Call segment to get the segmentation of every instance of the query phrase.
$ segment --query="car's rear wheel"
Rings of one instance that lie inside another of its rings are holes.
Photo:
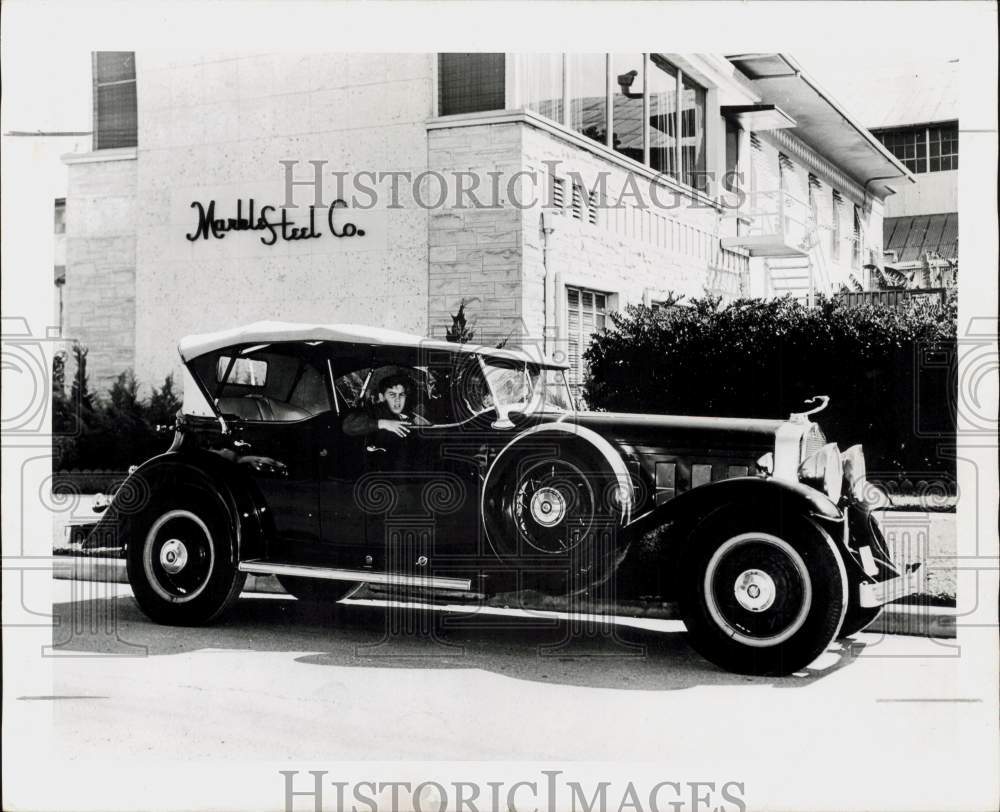
[[[277,575],[276,578],[285,591],[300,601],[314,603],[334,603],[347,597],[355,592],[362,586],[361,582],[325,580],[284,575]]]
[[[798,517],[783,521],[765,517],[747,517],[730,513],[713,517],[694,531],[681,562],[681,610],[693,647],[711,661],[733,672],[761,675],[785,675],[804,668],[826,650],[839,631],[847,605],[847,577],[841,556],[830,536],[808,518]]]
[[[126,551],[127,574],[135,598],[142,611],[155,622],[171,625],[201,625],[211,622],[223,613],[238,596],[245,581],[245,574],[238,572],[231,541],[231,532],[224,507],[208,494],[181,492],[169,499],[156,500],[135,518]]]

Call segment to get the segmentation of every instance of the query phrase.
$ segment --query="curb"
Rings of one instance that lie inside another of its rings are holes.
[[[952,639],[957,637],[957,609],[949,607],[898,604],[886,606],[881,614],[864,632]],[[53,579],[72,580],[128,584],[125,563],[122,559],[73,556],[56,556],[53,560]],[[676,604],[667,602],[623,601],[611,606],[600,604],[586,607],[588,613],[611,614],[627,617],[672,620],[679,619]],[[501,594],[488,600],[485,605],[493,607],[510,607],[525,610],[566,611],[580,611],[580,603],[553,596]],[[243,592],[269,594],[287,594],[273,575],[251,575],[247,577]],[[381,597],[377,592],[369,596],[377,599]]]

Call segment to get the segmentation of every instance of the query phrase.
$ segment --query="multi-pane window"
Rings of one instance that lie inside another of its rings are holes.
[[[108,51],[92,53],[94,120],[94,150],[137,146],[137,115],[135,58],[133,52],[117,52]]]
[[[681,127],[682,181],[695,189],[706,190],[706,91],[684,75],[682,79],[681,106]]]
[[[901,161],[911,172],[920,173],[953,170],[958,170],[958,122],[951,122],[945,124],[888,129],[874,133],[891,153]]]
[[[528,109],[651,168],[703,191],[707,188],[706,163],[707,91],[659,54],[633,53],[585,53],[569,54],[543,53],[539,54],[439,54],[439,115],[445,115],[505,109],[509,101],[515,107]],[[508,76],[513,81],[513,89],[507,87]]]
[[[570,116],[569,127],[594,141],[603,144],[607,144],[607,55],[603,53],[579,53],[567,55],[567,63],[570,103]]]
[[[582,385],[586,371],[586,365],[582,356],[588,345],[592,334],[601,330],[606,326],[609,294],[584,288],[566,287],[567,303],[567,361],[569,365],[569,383],[575,388]]]
[[[925,132],[922,128],[918,130],[900,130],[883,133],[878,136],[887,149],[897,158],[913,173],[925,172],[926,154],[926,141]]]
[[[928,128],[929,150],[929,171],[932,172],[958,169],[958,130],[957,123],[938,126]]]
[[[648,74],[650,106],[650,167],[660,173],[673,177],[677,176],[676,162],[677,158],[676,124],[677,116],[677,72],[670,64],[656,55],[651,55]]]
[[[521,85],[524,107],[556,121],[563,121],[563,53],[537,53],[520,55],[519,68],[522,76]]]
[[[505,53],[440,53],[438,62],[439,115],[449,115],[505,109]]]
[[[645,87],[644,55],[640,53],[619,53],[612,55],[612,66],[615,82],[612,99],[613,107],[612,123],[613,129],[612,147],[616,151],[641,163],[644,158],[644,141],[646,129],[646,123],[644,119],[644,103]]]

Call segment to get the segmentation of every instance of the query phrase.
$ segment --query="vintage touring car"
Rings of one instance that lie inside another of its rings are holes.
[[[859,631],[874,620],[883,604],[915,591],[918,565],[896,568],[865,496],[865,461],[859,445],[841,452],[805,413],[778,420],[615,414],[576,410],[563,367],[518,352],[450,343],[360,326],[266,322],[181,340],[178,348],[185,367],[184,400],[169,450],[137,467],[119,488],[88,543],[124,547],[134,599],[151,619],[167,624],[202,624],[216,619],[239,594],[248,573],[276,575],[290,593],[304,599],[337,600],[361,584],[411,588],[410,595],[486,595],[523,588],[582,595],[602,584],[615,584],[614,595],[628,595],[636,577],[653,575],[679,605],[693,647],[723,668],[746,673],[788,674],[809,664],[836,638]]]

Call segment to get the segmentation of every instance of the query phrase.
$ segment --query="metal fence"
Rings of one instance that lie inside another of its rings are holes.
[[[900,307],[907,301],[914,298],[926,297],[932,304],[936,298],[938,303],[944,304],[947,296],[947,288],[927,288],[925,289],[893,289],[877,291],[856,291],[840,293],[835,296],[849,306],[859,306],[869,304],[878,304],[893,307]]]

